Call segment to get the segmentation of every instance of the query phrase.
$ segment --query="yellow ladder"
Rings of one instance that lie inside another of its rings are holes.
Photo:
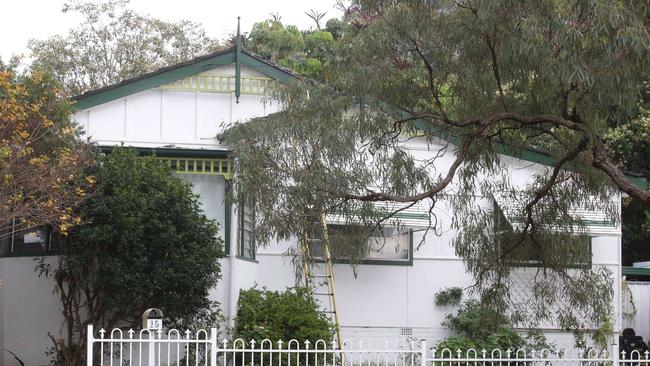
[[[339,313],[337,308],[334,271],[333,266],[333,260],[330,249],[329,238],[327,230],[326,216],[323,212],[320,217],[320,222],[322,229],[322,240],[324,259],[326,263],[327,271],[326,275],[313,274],[309,266],[310,259],[311,259],[309,251],[308,240],[306,233],[303,236],[302,244],[303,260],[303,268],[306,285],[311,287],[313,291],[313,295],[320,296],[328,296],[329,310],[323,311],[328,315],[335,325],[335,334],[338,345],[338,350],[342,349],[343,346],[340,329]],[[340,354],[341,364],[343,364],[343,354]]]

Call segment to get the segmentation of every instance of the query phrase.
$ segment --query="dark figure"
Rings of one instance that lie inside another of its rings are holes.
[[[635,332],[633,328],[625,328],[622,332],[622,334],[619,338],[620,351],[625,353],[624,355],[625,359],[636,359],[647,360],[646,352],[648,351],[648,348],[641,336],[636,336]],[[632,351],[636,351],[639,353],[634,352]]]

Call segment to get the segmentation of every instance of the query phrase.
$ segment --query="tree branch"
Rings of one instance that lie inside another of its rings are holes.
[[[487,34],[485,36],[486,41],[490,55],[492,68],[495,79],[496,84],[499,92],[499,99],[504,111],[508,111],[502,86],[500,71],[498,65],[495,47],[496,40],[496,29],[493,35],[491,36]]]
[[[630,182],[616,165],[612,163],[607,154],[604,144],[600,138],[598,137],[592,150],[594,159],[591,165],[602,171],[609,176],[617,187],[624,192],[646,205],[650,205],[650,192],[644,189],[639,188]]]

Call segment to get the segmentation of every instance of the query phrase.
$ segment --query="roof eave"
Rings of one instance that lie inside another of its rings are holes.
[[[161,69],[102,88],[87,92],[72,98],[76,110],[84,110],[146,90],[154,88],[221,66],[235,63],[236,48],[232,47],[225,50],[208,55],[199,57],[189,61]],[[296,77],[292,72],[279,66],[273,64],[246,50],[243,50],[241,64],[249,67],[275,80],[282,82],[288,82]]]

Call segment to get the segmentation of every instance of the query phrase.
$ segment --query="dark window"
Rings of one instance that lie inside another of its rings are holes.
[[[51,240],[51,230],[46,226],[41,226],[22,228],[17,223],[11,227],[2,230],[0,242],[2,248],[1,253],[4,256],[38,256],[42,255],[53,254],[53,250]]]
[[[254,229],[255,220],[254,213],[243,205],[239,205],[239,241],[237,257],[238,256],[242,258],[254,260],[256,252],[255,244]]]
[[[508,265],[526,267],[538,267],[564,264],[571,268],[577,268],[590,267],[592,258],[591,237],[587,235],[574,235],[558,232],[543,232],[535,234],[529,234],[522,239],[521,233],[517,232],[505,217],[502,211],[495,204],[495,227],[496,239],[500,245],[501,257]]]

